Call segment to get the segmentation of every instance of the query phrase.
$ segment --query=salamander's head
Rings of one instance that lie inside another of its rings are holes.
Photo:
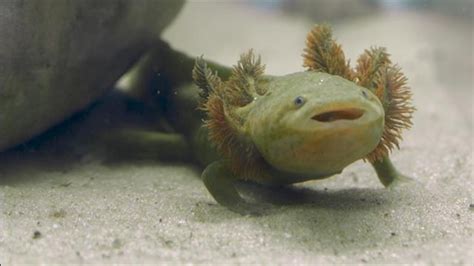
[[[316,175],[328,175],[340,172],[347,165],[366,156],[376,148],[381,139],[384,127],[384,110],[382,104],[374,94],[367,89],[341,77],[317,72],[303,72],[268,79],[267,92],[263,95],[255,98],[249,106],[246,129],[257,148],[268,163],[280,170],[305,176]]]

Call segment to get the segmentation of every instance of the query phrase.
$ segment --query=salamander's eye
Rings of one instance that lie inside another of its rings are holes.
[[[301,107],[306,101],[304,97],[300,96],[299,96],[294,99],[294,103],[296,107]]]
[[[364,98],[368,99],[368,93],[367,95],[366,91],[362,90],[362,94]]]

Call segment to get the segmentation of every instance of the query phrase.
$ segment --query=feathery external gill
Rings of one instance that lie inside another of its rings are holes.
[[[399,148],[399,143],[402,139],[401,133],[403,129],[409,129],[412,125],[412,114],[415,110],[411,102],[412,94],[409,87],[406,85],[407,79],[403,74],[397,65],[384,65],[376,72],[374,80],[375,86],[375,94],[382,102],[385,112],[385,125],[381,141],[375,150],[370,153],[367,158],[370,162],[381,161],[395,148]]]
[[[203,102],[202,108],[207,114],[207,118],[205,124],[209,131],[209,138],[215,144],[217,149],[220,154],[229,159],[231,169],[236,173],[243,173],[244,176],[253,177],[258,177],[263,161],[259,152],[251,141],[247,141],[241,132],[239,132],[239,127],[243,119],[236,114],[235,110],[252,102],[257,95],[263,95],[266,91],[263,77],[265,66],[261,64],[261,59],[256,57],[251,49],[246,53],[242,54],[237,64],[233,68],[232,73],[228,81],[222,82],[218,77],[213,75],[204,63],[197,58],[193,72],[193,78],[196,85],[204,91],[201,95]]]
[[[391,64],[389,57],[390,55],[386,52],[386,48],[382,47],[372,47],[369,49],[364,51],[364,53],[358,58],[356,68],[355,66],[354,81],[359,85],[368,88],[374,91],[375,86],[375,79],[377,71],[382,67]]]
[[[201,108],[208,99],[210,94],[214,92],[222,86],[222,82],[217,73],[212,73],[207,66],[207,64],[202,56],[196,59],[194,67],[192,73],[193,80],[200,90],[199,93],[201,99]]]
[[[304,61],[303,66],[308,68],[308,70],[319,72],[323,72],[334,75],[338,75],[351,80],[352,78],[352,71],[349,66],[349,61],[346,61],[344,53],[340,45],[335,42],[332,37],[332,31],[329,25],[324,24],[322,25],[317,25],[308,33],[306,41],[306,47],[303,54]]]

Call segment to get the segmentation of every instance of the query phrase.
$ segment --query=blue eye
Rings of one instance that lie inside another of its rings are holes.
[[[368,95],[367,95],[366,91],[362,90],[362,94],[364,98],[368,99]]]
[[[306,101],[304,97],[300,96],[299,96],[295,98],[294,101],[295,106],[299,107],[303,105]]]

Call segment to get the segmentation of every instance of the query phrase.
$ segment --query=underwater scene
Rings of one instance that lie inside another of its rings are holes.
[[[474,196],[473,192],[474,2],[467,0],[276,0],[272,1],[208,0],[81,0],[0,0],[0,264],[195,264],[324,265],[355,264],[472,265]]]

